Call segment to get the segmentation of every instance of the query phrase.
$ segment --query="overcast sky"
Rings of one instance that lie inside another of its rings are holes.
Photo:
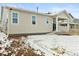
[[[9,3],[11,4],[7,3],[6,4],[4,3],[0,3],[0,6],[4,5],[5,6],[10,6],[15,7],[22,8],[30,10],[36,11],[36,7],[39,6],[39,11],[44,12],[51,12],[60,11],[65,9],[66,10],[74,16],[74,17],[79,18],[79,3],[38,3],[40,4],[36,3]]]

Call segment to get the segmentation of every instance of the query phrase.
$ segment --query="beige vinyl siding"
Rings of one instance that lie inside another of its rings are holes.
[[[20,34],[24,33],[22,34],[35,33],[42,33],[51,32],[52,30],[52,21],[51,23],[52,20],[53,19],[49,17],[48,20],[49,18],[49,22],[48,27],[45,23],[45,17],[47,16],[41,15],[40,15],[28,12],[24,12],[16,10],[12,10],[18,12],[19,12],[19,24],[15,25],[16,24],[11,24],[11,20],[13,19],[9,18],[9,23],[8,21],[9,27],[8,31],[9,29],[9,34]],[[36,25],[33,25],[32,23],[32,19],[30,18],[34,15],[36,15]],[[9,14],[10,16],[8,17],[11,17],[11,14]]]

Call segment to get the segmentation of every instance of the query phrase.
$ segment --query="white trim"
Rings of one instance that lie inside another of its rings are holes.
[[[36,15],[32,15],[31,18],[31,23],[32,25],[36,25],[37,23],[37,16]],[[35,24],[32,24],[32,16],[35,16]]]
[[[47,16],[45,16],[45,24],[48,25],[49,25],[49,17]],[[47,22],[48,20],[48,24]]]
[[[70,29],[70,20],[69,22],[70,19],[68,17],[67,21],[68,19],[67,26],[67,31],[71,30]]]
[[[19,12],[17,11],[11,11],[11,24],[15,25],[19,24],[19,18],[20,20],[19,16]],[[17,13],[18,15],[18,23],[13,23],[13,19],[12,21],[13,17],[13,13]]]
[[[2,20],[1,17],[1,13],[2,9],[1,11],[2,8],[0,6],[0,22]]]
[[[56,18],[56,32],[60,31],[59,30],[59,29],[58,26],[59,28],[58,21],[58,15]]]

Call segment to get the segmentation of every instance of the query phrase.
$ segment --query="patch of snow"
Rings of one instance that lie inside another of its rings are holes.
[[[28,38],[29,40],[27,41],[32,43],[29,43],[33,45],[30,47],[34,47],[33,48],[42,50],[44,52],[48,54],[46,55],[50,54],[53,54],[54,52],[52,52],[50,48],[54,48],[59,47],[65,48],[66,50],[64,55],[79,55],[79,36],[64,36],[60,35],[62,36],[54,35],[38,35],[34,36],[29,36]],[[35,45],[39,46],[37,47],[33,46]],[[42,49],[40,49],[40,48],[41,48]],[[46,50],[46,51],[45,52],[45,50]],[[51,53],[48,53],[49,52]],[[55,53],[55,54],[56,54],[57,53]]]
[[[67,56],[65,55],[70,56],[75,56],[73,55],[78,56],[79,56],[79,36],[67,36],[63,35],[65,36],[61,35],[31,35],[33,36],[28,36],[28,38],[23,37],[20,39],[23,39],[19,41],[21,41],[22,44],[23,42],[23,46],[21,48],[23,47],[29,48],[28,45],[29,45],[36,50],[34,52],[40,55],[41,55],[41,52],[40,51],[44,52],[45,54],[43,55],[48,56],[52,56],[56,55],[57,56],[62,56],[60,55]],[[0,48],[0,53],[2,53],[6,55],[8,54],[6,53],[11,53],[11,51],[7,52],[5,51],[5,47],[10,47],[11,43],[15,40],[17,39],[13,39],[9,40],[7,38],[8,36],[2,32],[0,32],[0,44],[1,50]],[[51,49],[53,49],[56,48],[59,50],[55,51]],[[17,50],[21,49],[20,48],[16,48],[15,50],[19,49]],[[64,54],[60,54],[63,52],[66,52]],[[14,56],[16,54],[13,54],[10,56]],[[64,49],[66,50],[63,50]]]
[[[2,32],[0,32],[0,42],[4,47],[9,46],[10,46],[10,42],[7,38],[8,36]]]

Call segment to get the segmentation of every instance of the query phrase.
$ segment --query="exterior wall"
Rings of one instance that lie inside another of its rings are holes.
[[[67,32],[67,26],[63,26],[59,25],[59,32]]]
[[[15,11],[19,13],[19,23],[17,24],[12,24],[12,22],[10,21],[12,21],[11,17],[11,13],[12,9],[10,12],[9,10],[9,14],[8,25],[8,34],[24,34],[37,33],[42,33],[51,32],[52,30],[52,18],[49,17],[49,21],[48,19],[49,23],[50,24],[46,24],[45,18],[47,17],[47,16],[35,14],[33,13],[21,11],[15,10],[12,11]],[[33,15],[36,15],[37,20],[36,18],[36,24],[32,24],[32,19],[31,19]]]

